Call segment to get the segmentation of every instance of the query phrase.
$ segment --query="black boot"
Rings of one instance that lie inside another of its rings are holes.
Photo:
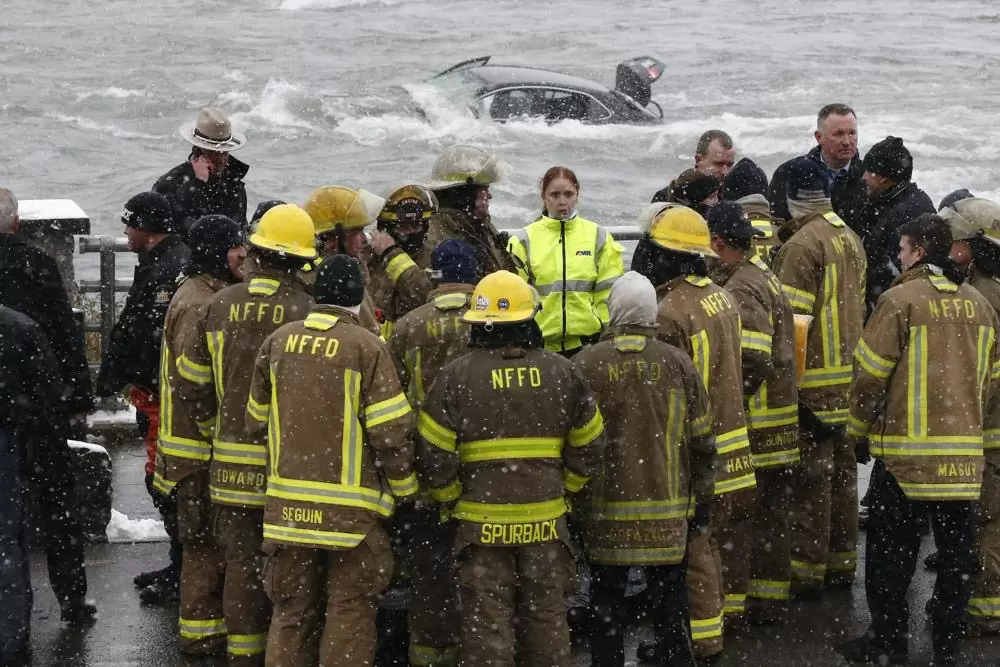
[[[67,624],[71,627],[78,627],[93,623],[97,613],[97,608],[96,603],[92,600],[84,598],[68,604],[62,608],[61,615],[61,621]]]
[[[133,581],[136,588],[142,589],[160,581],[178,580],[179,576],[179,570],[173,563],[160,570],[145,572],[141,573],[135,577]]]
[[[876,643],[866,635],[864,635],[856,639],[837,645],[834,650],[850,662],[863,663],[902,665],[908,664],[908,650],[898,646],[895,650]]]
[[[154,605],[164,605],[179,602],[179,581],[160,581],[149,585],[141,590],[139,594],[140,601],[145,604]]]

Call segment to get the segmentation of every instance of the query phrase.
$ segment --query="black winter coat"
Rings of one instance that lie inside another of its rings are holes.
[[[863,179],[864,169],[863,162],[859,156],[855,156],[850,163],[846,174],[838,174],[831,187],[831,203],[834,210],[859,236],[863,236],[858,224],[862,209],[867,201],[866,190]],[[787,204],[787,174],[791,160],[779,166],[775,171],[770,183],[768,194],[772,215],[783,220],[791,219]],[[817,144],[805,157],[822,164],[821,149]]]
[[[48,429],[54,424],[65,424],[66,411],[65,406],[66,390],[55,354],[39,325],[25,315],[5,306],[0,306],[0,423],[14,435],[22,438],[25,446],[47,444],[48,439],[24,436],[40,428]],[[29,466],[38,458],[31,451],[21,460]]]
[[[15,235],[0,235],[0,304],[23,314],[35,322],[52,346],[58,361],[62,379],[68,390],[65,401],[65,407],[68,413],[89,412],[93,407],[93,389],[85,352],[83,333],[72,311],[57,264],[48,254]]]
[[[190,259],[190,252],[179,235],[168,235],[149,252],[140,254],[138,265],[135,269],[133,283],[120,316],[112,332],[107,354],[103,360],[97,382],[98,395],[105,396],[118,392],[130,383],[158,394],[160,354],[163,324],[168,306],[178,286],[178,279],[184,267]]]
[[[249,169],[248,165],[230,156],[227,167],[220,177],[211,179],[207,183],[197,179],[190,161],[180,164],[158,179],[151,190],[166,196],[173,208],[177,229],[186,240],[188,230],[201,217],[212,214],[220,214],[231,218],[247,231],[247,200],[246,187],[243,180]]]
[[[878,298],[902,272],[898,260],[900,235],[899,227],[925,213],[935,213],[936,209],[930,197],[914,183],[908,181],[898,184],[893,188],[867,203],[862,212],[861,222],[866,233],[861,237],[868,261],[868,273],[866,291],[867,314],[871,314]]]

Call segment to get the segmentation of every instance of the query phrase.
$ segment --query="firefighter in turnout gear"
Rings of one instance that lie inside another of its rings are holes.
[[[304,261],[315,259],[312,220],[300,207],[282,204],[267,211],[249,239],[254,268],[247,282],[223,288],[209,300],[203,317],[175,362],[181,379],[177,394],[212,445],[209,490],[213,511],[214,535],[225,551],[224,614],[228,634],[227,649],[230,666],[257,666],[262,664],[271,609],[261,583],[261,541],[266,482],[266,434],[248,434],[245,415],[253,365],[262,342],[282,325],[305,318],[314,302],[296,276]]]
[[[761,168],[749,158],[742,158],[725,177],[722,190],[722,200],[732,201],[740,205],[749,217],[752,227],[760,233],[752,239],[752,244],[757,258],[769,265],[771,261],[772,250],[776,247],[778,225],[770,210],[770,204],[767,198],[768,178]]]
[[[792,217],[778,232],[783,243],[772,264],[793,312],[814,317],[808,332],[805,375],[799,383],[801,469],[799,481],[794,485],[790,523],[793,594],[816,597],[824,583],[849,586],[855,578],[858,522],[857,469],[854,457],[844,438],[853,351],[860,336],[865,313],[864,304],[866,259],[859,239],[831,208],[829,185],[820,165],[805,157],[789,164],[786,196]]]
[[[474,250],[462,241],[448,240],[436,247],[431,256],[431,277],[436,286],[430,294],[428,303],[406,314],[396,323],[388,342],[397,371],[411,406],[418,411],[438,373],[449,363],[468,352],[470,325],[461,319],[470,306],[477,270]],[[408,625],[410,633],[409,660],[413,667],[455,665],[458,655],[460,621],[454,551],[454,523],[440,521],[440,510],[428,495],[418,500],[401,551],[407,562],[411,580],[411,595],[408,610]]]
[[[688,549],[688,590],[692,634],[696,657],[705,658],[722,652],[723,600],[728,613],[740,613],[745,609],[751,529],[756,484],[745,415],[740,357],[741,333],[739,312],[732,296],[708,279],[705,257],[715,258],[706,221],[693,209],[673,204],[660,204],[661,209],[652,215],[650,227],[640,241],[633,259],[633,269],[645,275],[656,286],[659,300],[658,323],[660,336],[689,353],[712,399],[713,429],[718,457],[710,524],[706,530],[692,535]],[[720,555],[719,544],[734,546]],[[727,582],[724,595],[721,582]]]
[[[456,524],[462,609],[460,663],[465,666],[568,667],[572,662],[564,596],[574,580],[575,565],[568,541],[567,514],[570,496],[580,491],[600,465],[605,426],[592,393],[569,361],[543,349],[543,339],[534,318],[540,303],[536,292],[519,276],[502,270],[481,279],[472,296],[472,306],[462,317],[471,324],[471,352],[440,370],[424,402],[418,422],[421,449],[420,466],[434,498],[445,505]]]
[[[798,426],[798,397],[795,372],[794,322],[792,312],[782,292],[781,284],[753,249],[753,239],[763,234],[739,205],[733,202],[722,202],[710,210],[708,223],[712,236],[712,247],[720,259],[712,262],[715,281],[726,290],[735,301],[741,317],[741,343],[743,386],[749,435],[758,486],[758,498],[754,521],[752,559],[747,559],[751,575],[747,594],[752,620],[779,622],[787,609],[790,588],[788,526],[793,467],[799,463]]]
[[[971,593],[965,616],[966,634],[997,634],[1000,630],[1000,411],[994,411],[984,415],[983,440],[985,460],[982,492],[979,505],[981,523],[977,538],[978,565],[972,578]],[[943,208],[940,214],[952,230],[953,242],[950,255],[966,275],[966,284],[976,288],[990,303],[996,313],[1000,313],[1000,204],[980,198],[967,198]]]
[[[300,276],[310,287],[315,280],[315,268],[325,260],[336,255],[346,255],[362,261],[365,255],[365,227],[373,223],[384,204],[384,199],[364,190],[355,190],[340,186],[329,186],[314,190],[303,207],[313,220],[320,257],[317,261],[305,266]],[[376,308],[370,293],[366,289],[359,319],[362,326],[377,334],[381,334],[381,323],[378,318]],[[370,275],[364,270],[365,284],[370,285]]]
[[[435,193],[440,203],[440,209],[431,219],[424,244],[431,250],[447,239],[461,240],[469,244],[476,252],[479,279],[498,270],[516,271],[515,266],[506,250],[508,235],[497,231],[491,221],[489,205],[491,197],[490,186],[505,179],[510,169],[507,162],[490,151],[467,145],[455,145],[446,149],[435,162],[427,187]]]
[[[180,376],[176,360],[191,341],[211,297],[224,287],[242,281],[241,267],[246,256],[245,237],[239,224],[222,215],[211,215],[198,220],[187,233],[192,258],[183,271],[182,280],[166,313],[161,356],[160,387],[160,421],[154,487],[165,495],[176,494],[178,510],[178,532],[183,549],[180,588],[179,642],[181,653],[196,655],[213,654],[226,651],[226,628],[222,603],[224,572],[224,552],[211,533],[209,486],[209,469],[212,452],[210,438],[203,435],[186,402],[175,400]]]
[[[904,272],[880,298],[856,348],[849,399],[848,436],[857,442],[858,461],[877,457],[872,479],[871,512],[867,528],[865,584],[872,624],[863,636],[837,648],[850,662],[906,663],[909,617],[906,595],[915,569],[923,525],[929,519],[940,556],[932,626],[934,665],[956,665],[962,618],[969,598],[969,581],[974,568],[975,503],[980,497],[983,475],[983,420],[1000,388],[1000,349],[997,345],[998,318],[991,304],[975,289],[963,283],[961,272],[948,256],[953,240],[946,222],[934,214],[926,214],[900,227],[899,260]]]
[[[430,263],[431,249],[424,244],[430,218],[438,211],[438,202],[433,192],[420,185],[406,185],[392,192],[377,217],[377,230],[369,240],[364,259],[369,277],[368,288],[375,306],[382,314],[382,333],[387,340],[395,322],[406,313],[425,304],[432,285],[426,271]]]
[[[707,516],[713,493],[715,453],[709,398],[700,375],[683,351],[657,339],[657,300],[654,286],[643,276],[631,271],[617,281],[609,297],[610,322],[599,343],[580,352],[573,360],[589,386],[594,390],[606,424],[608,445],[602,470],[591,483],[592,506],[585,517],[583,534],[591,575],[590,600],[592,614],[590,648],[594,667],[617,667],[624,664],[624,634],[629,622],[625,597],[629,567],[641,567],[650,586],[659,665],[689,667],[695,663],[688,628],[688,611],[684,558],[690,521],[694,521],[697,505],[703,508],[699,515]]]
[[[570,357],[585,344],[596,342],[608,317],[606,300],[614,281],[623,274],[622,246],[610,235],[605,227],[577,215],[576,204],[579,193],[579,183],[574,173],[565,167],[553,167],[547,171],[542,180],[542,197],[544,208],[541,218],[511,235],[507,249],[518,266],[518,271],[542,296],[542,308],[537,317],[548,349]]]
[[[352,667],[373,664],[376,646],[376,597],[389,583],[393,569],[389,539],[380,521],[392,515],[396,498],[408,499],[418,492],[410,434],[415,420],[383,342],[357,323],[365,287],[360,262],[345,256],[333,256],[319,267],[314,288],[316,304],[303,321],[287,323],[263,341],[256,363],[246,409],[248,430],[268,437],[267,489],[263,528],[264,548],[268,556],[265,586],[274,608],[267,644],[267,665],[274,667]]]

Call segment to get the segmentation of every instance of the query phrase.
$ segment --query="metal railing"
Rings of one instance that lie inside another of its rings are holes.
[[[129,292],[132,282],[116,279],[116,253],[129,252],[126,239],[122,237],[114,237],[99,235],[85,235],[79,237],[79,254],[99,253],[99,278],[95,280],[82,279],[78,281],[81,294],[99,294],[99,318],[97,322],[84,320],[84,331],[95,332],[100,335],[101,358],[105,357],[111,333],[117,318],[116,294]],[[625,226],[608,226],[607,229],[616,240],[628,242],[637,242],[642,234],[635,227]]]

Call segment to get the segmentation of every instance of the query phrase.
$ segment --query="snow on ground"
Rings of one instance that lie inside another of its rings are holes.
[[[116,510],[112,509],[110,521],[107,528],[108,542],[115,543],[153,542],[169,540],[162,521],[154,519],[131,519],[126,515]]]
[[[88,416],[88,426],[95,427],[110,425],[135,424],[136,415],[134,406],[129,405],[120,410],[99,410]]]

